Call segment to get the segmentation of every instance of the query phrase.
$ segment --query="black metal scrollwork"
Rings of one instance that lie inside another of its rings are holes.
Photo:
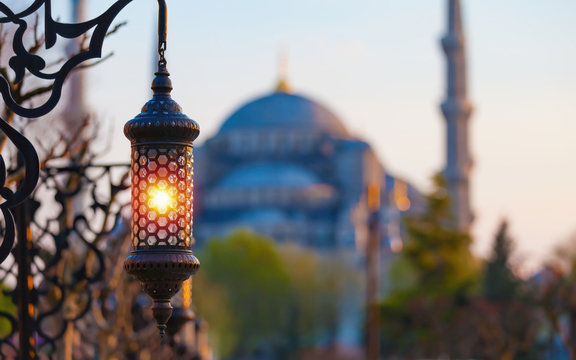
[[[54,109],[60,99],[64,82],[66,78],[75,67],[85,61],[101,57],[104,39],[114,19],[123,8],[133,0],[119,0],[106,11],[95,19],[78,24],[72,24],[62,23],[54,20],[51,13],[51,0],[36,0],[28,9],[18,14],[14,13],[0,1],[0,12],[7,16],[0,18],[0,23],[12,22],[18,26],[13,39],[13,50],[15,54],[10,60],[9,64],[16,74],[15,83],[20,82],[23,78],[26,70],[39,79],[54,80],[54,87],[48,100],[43,104],[34,108],[27,108],[15,102],[11,96],[9,80],[0,77],[0,92],[6,105],[17,114],[24,117],[33,118],[44,116]],[[47,63],[39,56],[29,53],[24,44],[24,36],[28,25],[23,18],[37,10],[42,4],[45,8],[45,28],[46,48],[50,49],[56,44],[58,36],[69,39],[77,38],[85,34],[90,30],[94,28],[88,50],[80,52],[66,61],[58,71],[49,73],[43,72]]]
[[[124,192],[129,189],[129,165],[78,165],[59,168],[46,168],[41,171],[39,185],[29,203],[31,222],[30,230],[34,237],[34,242],[30,244],[30,270],[36,286],[30,293],[30,304],[35,310],[36,316],[29,319],[31,329],[37,334],[39,352],[46,358],[54,358],[45,354],[54,354],[58,341],[64,336],[69,324],[81,321],[94,305],[94,286],[101,286],[106,260],[103,251],[114,237],[125,237],[120,234],[126,227],[122,222],[122,213],[129,208],[129,194]],[[0,335],[0,359],[10,359],[18,350],[13,336],[21,330],[18,319],[8,312],[0,312],[0,321],[4,320],[5,333]],[[13,265],[15,258],[11,258],[4,264],[0,264],[0,283],[11,284],[17,276],[16,269]],[[2,290],[8,298],[14,298],[16,289],[8,285]],[[70,186],[70,178],[83,179]],[[75,202],[82,198],[80,209]]]
[[[63,87],[65,80],[72,70],[80,64],[88,60],[101,57],[104,39],[112,23],[121,10],[133,0],[117,0],[106,12],[91,20],[77,24],[64,23],[54,20],[52,13],[51,0],[35,0],[28,8],[18,13],[13,12],[8,6],[0,1],[0,24],[7,23],[12,23],[17,26],[12,42],[14,55],[9,59],[9,65],[15,75],[15,84],[21,82],[27,72],[40,79],[53,81],[53,87],[47,100],[42,104],[36,107],[28,108],[14,100],[11,90],[13,86],[8,79],[0,76],[0,93],[6,106],[17,115],[28,118],[36,118],[44,116],[54,109],[61,97]],[[39,165],[38,156],[32,144],[6,121],[0,118],[0,129],[15,146],[22,156],[25,170],[25,178],[19,182],[18,189],[14,193],[6,184],[6,167],[3,159],[0,155],[0,195],[3,199],[0,209],[4,218],[4,238],[0,247],[0,263],[6,260],[14,244],[15,236],[15,226],[13,212],[14,208],[31,195],[38,181],[39,175]],[[24,44],[24,38],[28,25],[25,18],[39,10],[44,5],[45,47],[51,49],[57,42],[59,36],[68,39],[78,38],[92,30],[88,49],[80,52],[64,62],[58,70],[53,72],[46,72],[46,61],[39,56],[29,52]]]
[[[35,188],[39,177],[39,163],[38,156],[33,146],[24,136],[14,129],[4,120],[0,119],[0,128],[22,154],[25,171],[25,177],[21,182],[18,189],[15,194],[6,184],[6,166],[3,158],[0,154],[0,196],[5,200],[0,206],[1,211],[5,222],[4,239],[0,247],[0,264],[7,258],[14,244],[15,236],[15,224],[13,215],[11,210],[23,202],[27,197],[31,195]]]

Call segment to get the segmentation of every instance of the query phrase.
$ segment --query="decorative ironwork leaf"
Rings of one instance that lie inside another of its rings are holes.
[[[91,20],[77,24],[62,23],[53,19],[51,11],[51,0],[37,0],[26,11],[16,14],[0,1],[0,10],[5,16],[0,18],[0,23],[13,23],[19,27],[14,33],[13,44],[14,56],[9,60],[9,64],[16,74],[15,83],[19,83],[27,71],[37,78],[47,80],[53,80],[53,88],[51,94],[44,104],[33,108],[27,108],[13,100],[10,88],[10,81],[0,76],[0,93],[6,105],[18,115],[30,118],[37,118],[45,115],[55,108],[60,99],[64,82],[66,78],[75,67],[88,60],[102,57],[103,43],[109,28],[120,11],[133,0],[117,0],[106,12]],[[55,45],[59,36],[69,39],[81,37],[89,31],[93,29],[88,49],[77,54],[66,61],[57,71],[48,73],[43,71],[46,67],[46,61],[37,55],[29,53],[24,44],[24,36],[28,27],[24,18],[39,9],[43,4],[45,9],[45,16],[44,20],[45,28],[46,48],[50,49]]]

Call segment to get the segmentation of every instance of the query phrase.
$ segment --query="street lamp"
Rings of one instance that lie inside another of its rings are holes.
[[[180,289],[184,281],[197,271],[199,263],[191,251],[192,233],[193,142],[199,134],[199,125],[182,113],[181,108],[171,97],[172,86],[166,66],[164,51],[166,47],[166,7],[164,1],[160,1],[159,36],[159,67],[152,85],[153,97],[143,108],[140,114],[125,124],[124,132],[132,145],[131,165],[132,207],[132,252],[124,264],[126,271],[141,281],[145,291],[154,301],[152,310],[161,335],[165,334],[166,324],[172,313],[171,299]]]

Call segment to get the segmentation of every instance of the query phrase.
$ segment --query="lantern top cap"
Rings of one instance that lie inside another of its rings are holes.
[[[170,77],[170,73],[165,69],[161,69],[160,71],[155,73],[155,77],[152,83],[151,89],[153,90],[154,96],[170,96],[171,92],[173,89],[172,83]]]
[[[161,67],[152,83],[153,97],[143,107],[140,114],[133,119],[127,122],[124,128],[124,132],[126,136],[133,144],[146,143],[170,143],[174,142],[192,145],[192,142],[198,137],[200,131],[198,123],[182,113],[182,108],[172,98],[170,94],[173,88],[168,71]]]

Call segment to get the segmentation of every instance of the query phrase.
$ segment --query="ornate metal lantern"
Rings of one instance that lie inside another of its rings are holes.
[[[183,114],[180,107],[170,96],[172,88],[168,72],[161,71],[156,74],[152,87],[155,96],[143,107],[141,114],[126,124],[124,130],[125,134],[132,144],[131,166],[132,170],[132,252],[125,262],[125,270],[141,281],[146,293],[154,299],[153,312],[162,335],[173,310],[169,301],[180,289],[183,282],[198,269],[199,263],[191,251],[192,239],[191,231],[192,225],[193,141],[199,134],[199,125]]]
[[[141,113],[125,125],[124,132],[132,145],[131,165],[132,205],[132,252],[125,262],[125,270],[141,281],[145,292],[153,299],[153,314],[161,335],[165,334],[166,324],[172,313],[171,299],[179,290],[186,279],[197,271],[199,263],[191,251],[192,233],[193,142],[199,134],[199,125],[182,113],[181,108],[171,97],[172,86],[164,57],[164,50],[166,46],[166,8],[161,6],[159,26],[159,68],[152,85],[153,97],[143,108]]]

